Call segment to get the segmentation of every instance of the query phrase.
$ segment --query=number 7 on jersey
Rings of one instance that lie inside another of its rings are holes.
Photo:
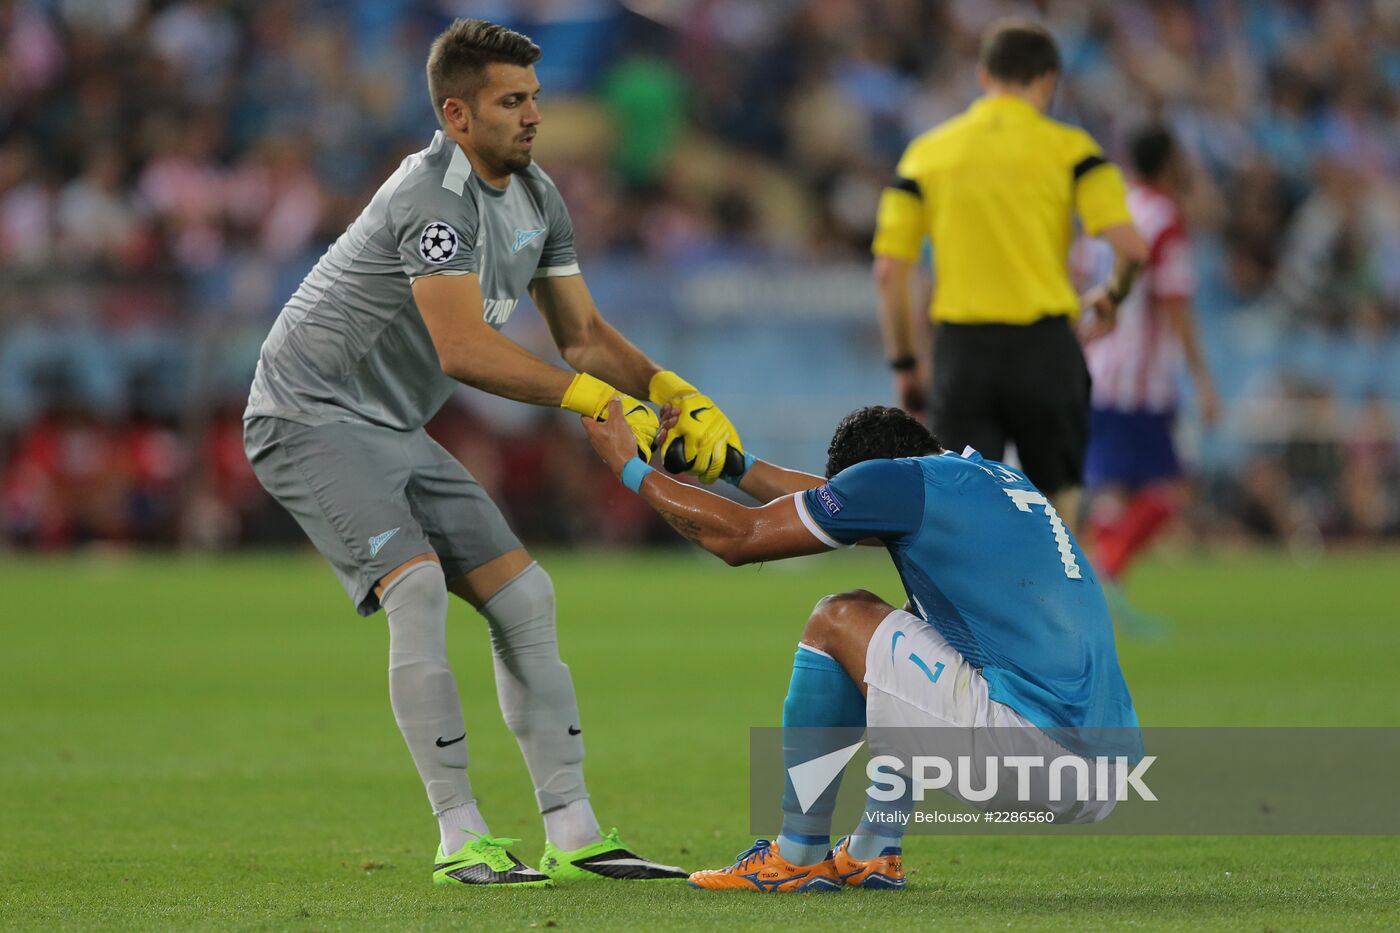
[[[1004,493],[1010,497],[1020,511],[1030,513],[1032,505],[1044,506],[1044,513],[1048,518],[1054,539],[1058,549],[1065,574],[1069,579],[1082,579],[1068,531],[1054,507],[1042,493],[1031,490],[1013,489],[1002,489]]]

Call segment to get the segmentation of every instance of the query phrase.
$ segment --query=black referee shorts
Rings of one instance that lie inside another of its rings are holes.
[[[1002,460],[1009,440],[1015,444],[1023,471],[1040,490],[1050,495],[1081,484],[1088,436],[1090,377],[1080,344],[1068,318],[1056,315],[1025,325],[939,323],[934,343],[932,392],[930,401],[931,427],[944,447],[957,452],[970,445],[988,459]]]

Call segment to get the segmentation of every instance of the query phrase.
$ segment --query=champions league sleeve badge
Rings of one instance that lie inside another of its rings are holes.
[[[421,234],[419,244],[420,255],[428,262],[438,264],[449,261],[457,253],[459,238],[453,228],[445,222],[435,221],[426,225]]]

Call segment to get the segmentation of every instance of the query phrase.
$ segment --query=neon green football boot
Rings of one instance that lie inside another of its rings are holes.
[[[525,865],[507,850],[508,846],[518,843],[518,839],[477,835],[456,852],[448,856],[439,846],[433,870],[433,883],[437,885],[482,885],[524,887],[547,887],[553,884],[547,875]]]
[[[566,853],[551,842],[547,842],[540,863],[541,871],[550,878],[561,883],[596,879],[641,880],[686,879],[690,873],[676,866],[665,865],[637,855],[620,841],[618,832],[615,828],[598,842]]]

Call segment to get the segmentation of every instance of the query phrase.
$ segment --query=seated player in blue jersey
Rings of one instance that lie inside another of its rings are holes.
[[[765,505],[751,508],[673,479],[643,463],[619,409],[605,422],[583,419],[592,443],[606,463],[680,534],[733,565],[813,554],[862,542],[886,546],[907,591],[903,610],[864,590],[824,597],[811,613],[798,648],[783,714],[785,761],[790,768],[833,749],[812,748],[813,737],[868,727],[872,753],[893,754],[906,763],[916,754],[954,759],[972,741],[989,755],[1088,759],[1121,756],[1134,764],[1142,754],[1136,714],[1118,662],[1109,615],[1093,569],[1047,499],[1018,471],[968,451],[946,452],[922,424],[898,409],[874,406],[856,410],[839,423],[829,447],[826,478],[781,468],[746,455],[743,475],[727,478]],[[699,888],[807,892],[853,887],[903,887],[902,823],[888,818],[891,806],[872,799],[861,825],[831,848],[830,833],[837,782],[804,807],[789,779],[784,795],[784,831],[775,842],[760,840],[729,868],[692,874],[690,883]],[[1019,805],[1052,812],[1055,822],[1092,822],[1105,818],[1115,802],[1101,791],[1119,776],[1087,768],[1095,787],[1075,793],[1034,780]],[[978,802],[951,785],[948,792],[983,810],[1007,805],[1003,797]],[[998,784],[1016,790],[1018,776],[1011,769]],[[664,410],[663,431],[676,420]]]

